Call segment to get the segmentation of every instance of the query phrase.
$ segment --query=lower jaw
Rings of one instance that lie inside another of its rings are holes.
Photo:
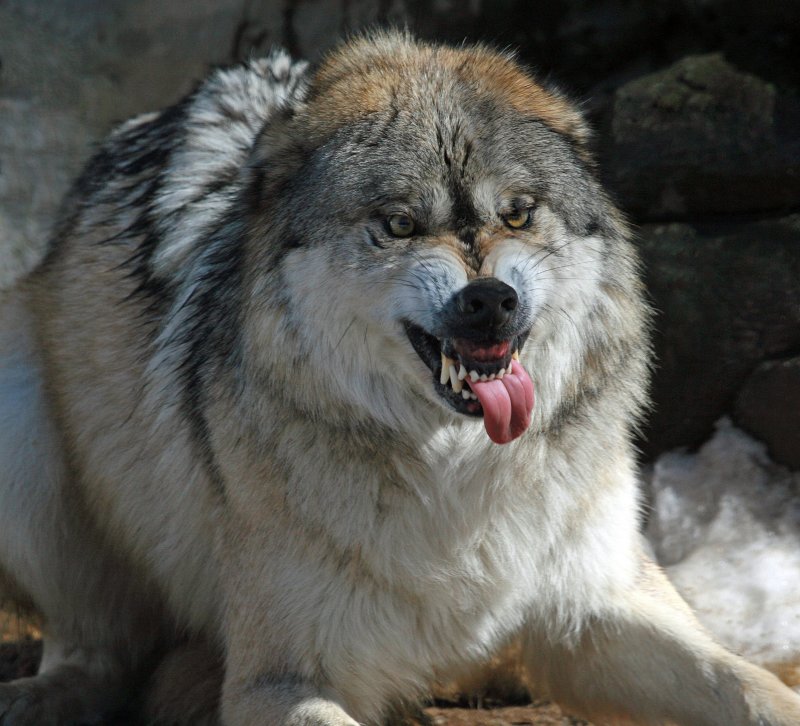
[[[434,383],[434,387],[438,400],[444,404],[450,409],[466,416],[479,418],[483,418],[483,409],[475,396],[470,391],[470,398],[465,399],[461,393],[457,393],[449,386],[442,385],[438,381]]]
[[[508,347],[507,355],[500,359],[492,361],[465,361],[461,370],[462,362],[459,358],[448,356],[444,351],[442,341],[425,332],[422,328],[406,322],[406,331],[413,348],[433,374],[433,387],[440,401],[449,408],[465,416],[479,418],[483,417],[483,409],[475,396],[470,390],[466,381],[470,376],[470,367],[481,375],[486,375],[485,380],[496,376],[500,369],[510,370],[512,360],[519,360],[519,352],[527,341],[529,330],[507,339]],[[454,374],[448,369],[452,361],[455,369]],[[445,366],[447,366],[447,378],[443,381]],[[465,389],[469,392],[467,398],[462,394]]]

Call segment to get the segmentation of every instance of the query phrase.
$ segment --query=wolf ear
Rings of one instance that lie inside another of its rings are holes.
[[[585,150],[589,145],[593,136],[591,128],[585,117],[583,111],[558,88],[548,83],[546,90],[555,101],[554,105],[558,114],[562,133],[571,138],[581,147]]]
[[[302,131],[302,124],[296,108],[292,106],[285,106],[280,109],[266,122],[257,136],[244,170],[249,177],[246,182],[248,189],[260,199],[274,196],[300,169],[307,158],[310,151],[307,137]]]
[[[592,167],[595,163],[593,148],[593,141],[594,137],[592,129],[580,107],[558,88],[548,83],[544,88],[549,95],[553,99],[552,110],[558,119],[557,124],[552,124],[561,134],[572,141],[574,150],[582,160]]]

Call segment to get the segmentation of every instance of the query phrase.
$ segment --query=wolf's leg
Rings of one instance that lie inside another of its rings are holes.
[[[33,603],[42,620],[45,637],[44,656],[37,676],[0,684],[0,726],[61,726],[65,724],[101,723],[104,715],[123,706],[136,689],[151,656],[165,631],[163,615],[157,603],[152,607],[135,586],[129,586],[120,580],[136,578],[118,563],[114,569],[114,558],[101,551],[86,552],[83,548],[93,540],[88,534],[78,547],[69,537],[61,542],[63,559],[57,558],[55,552],[49,552],[50,557],[36,560],[44,579],[17,577],[28,601]]]
[[[228,598],[224,613],[224,660],[225,672],[220,707],[222,722],[227,726],[359,726],[347,712],[333,687],[325,689],[326,680],[314,642],[320,638],[320,629],[331,624],[316,622],[316,608],[308,605],[324,595],[326,579],[325,565],[317,569],[315,564],[297,556],[297,542],[278,528],[263,527],[256,521],[251,523],[229,511],[230,520],[226,524],[223,571]]]
[[[702,628],[658,567],[644,560],[636,589],[627,593],[588,621],[581,634],[572,645],[554,643],[533,626],[526,634],[525,656],[533,681],[548,688],[552,697],[576,710],[591,716],[614,715],[631,717],[638,723],[654,724],[675,723],[687,726],[790,726],[800,724],[800,698],[771,674],[738,658],[716,644]]]
[[[220,722],[219,706],[223,677],[223,667],[219,651],[206,641],[192,640],[178,645],[162,659],[146,686],[143,707],[143,720],[151,726],[218,726]]]
[[[236,726],[360,726],[337,703],[321,695],[309,684],[301,684],[286,680],[279,680],[269,683],[266,678],[262,678],[247,689],[237,692],[227,687],[223,697],[223,724]]]
[[[248,618],[248,622],[233,622],[229,639],[221,706],[222,722],[228,726],[358,726],[331,693],[323,693],[310,679],[295,674],[309,671],[308,657],[304,658],[298,653],[291,655],[279,647],[274,641],[255,646],[253,640],[257,632]],[[235,604],[230,610],[237,610]]]
[[[124,588],[110,598],[108,591],[102,592],[101,582],[86,576],[93,567],[91,562],[62,562],[68,567],[63,576],[53,578],[53,586],[63,589],[60,598],[37,602],[35,595],[31,597],[42,617],[45,634],[44,655],[37,675],[0,684],[0,726],[61,726],[65,724],[102,723],[104,716],[124,706],[138,686],[150,655],[155,651],[161,620],[157,609],[152,611],[136,602],[137,594]],[[116,585],[109,576],[108,588],[113,590]],[[102,576],[103,567],[94,574]],[[130,602],[121,602],[130,596]]]
[[[47,726],[52,725],[100,723],[103,715],[119,707],[124,701],[130,686],[130,672],[119,662],[115,662],[104,653],[94,653],[79,649],[66,649],[49,640],[45,646],[43,662],[38,675],[0,685],[0,726]]]

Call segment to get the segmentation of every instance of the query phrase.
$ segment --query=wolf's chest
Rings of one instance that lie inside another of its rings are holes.
[[[481,662],[496,652],[509,636],[520,628],[526,612],[532,588],[519,558],[513,558],[509,551],[499,553],[489,544],[476,544],[473,548],[455,553],[449,560],[417,559],[416,566],[410,557],[398,557],[394,572],[389,571],[390,582],[379,577],[362,579],[358,588],[352,588],[334,618],[338,625],[333,629],[328,618],[321,628],[326,631],[321,652],[323,668],[348,701],[379,704],[427,692],[435,682],[447,680],[469,663]]]

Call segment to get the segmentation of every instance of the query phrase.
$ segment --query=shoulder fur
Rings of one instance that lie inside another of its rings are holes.
[[[246,162],[258,133],[277,111],[298,102],[304,94],[307,63],[293,61],[284,51],[275,51],[268,58],[256,59],[234,68],[217,70],[196,92],[187,108],[183,140],[173,154],[165,173],[161,190],[154,200],[154,208],[160,218],[169,221],[169,226],[163,230],[163,240],[153,257],[152,265],[155,275],[168,276],[176,271],[195,247],[199,236],[221,217],[240,188],[242,167]]]

